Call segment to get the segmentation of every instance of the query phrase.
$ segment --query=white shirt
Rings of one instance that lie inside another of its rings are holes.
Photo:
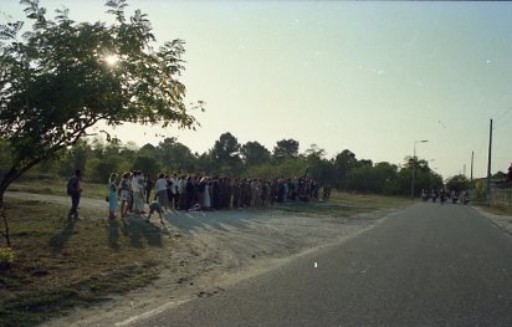
[[[157,193],[161,191],[165,191],[167,188],[167,182],[165,178],[159,178],[155,183],[155,189]]]
[[[170,178],[169,180],[172,184],[170,188],[171,188],[171,190],[172,194],[176,194],[178,190],[178,179],[173,177],[174,178]]]

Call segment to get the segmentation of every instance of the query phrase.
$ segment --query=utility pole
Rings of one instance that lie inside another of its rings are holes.
[[[492,141],[493,125],[493,121],[494,120],[490,119],[489,139],[488,156],[487,177],[487,192],[486,192],[488,204],[490,204],[491,196],[491,169],[492,149]]]
[[[473,173],[474,157],[474,151],[472,151],[471,160],[470,178],[470,182],[474,181],[473,180]]]

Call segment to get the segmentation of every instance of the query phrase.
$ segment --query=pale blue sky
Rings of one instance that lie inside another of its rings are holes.
[[[464,164],[469,177],[471,152],[475,152],[474,176],[486,176],[489,118],[495,118],[493,158],[493,172],[506,169],[512,160],[512,2],[400,2],[275,1],[129,1],[129,13],[138,8],[148,13],[159,42],[180,38],[186,41],[186,71],[182,79],[187,87],[189,101],[202,100],[206,102],[206,112],[195,114],[202,126],[195,132],[126,126],[115,131],[124,142],[133,141],[140,145],[148,142],[156,144],[163,139],[158,135],[173,136],[193,150],[201,153],[211,148],[222,133],[229,131],[242,143],[258,141],[271,150],[277,141],[288,137],[299,141],[301,153],[314,144],[326,150],[329,158],[347,148],[363,159],[402,164],[406,155],[412,155],[415,140],[428,139],[428,143],[417,144],[417,156],[432,161],[431,166],[445,177],[463,172]],[[60,4],[70,8],[72,18],[78,21],[104,19],[104,1],[41,0],[42,5],[53,11]],[[22,7],[13,0],[0,0],[4,12],[20,17]]]

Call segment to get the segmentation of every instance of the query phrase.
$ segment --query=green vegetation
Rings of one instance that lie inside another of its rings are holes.
[[[498,215],[507,216],[512,216],[512,206],[496,205],[488,206],[490,205],[479,204],[478,207],[487,212]],[[512,219],[511,222],[512,224]]]
[[[21,181],[13,183],[9,189],[9,191],[18,192],[23,192],[41,194],[46,194],[62,196],[67,196],[65,188],[67,180],[60,178],[58,179],[29,181],[29,179],[22,179]],[[84,188],[88,198],[99,199],[104,199],[106,194],[107,187],[106,184],[101,184],[89,183],[85,180],[84,184]]]
[[[3,196],[9,185],[35,166],[48,160],[57,158],[78,143],[87,134],[87,130],[101,121],[112,127],[128,122],[166,126],[175,125],[180,128],[194,128],[198,125],[185,102],[186,87],[178,80],[184,69],[184,41],[178,39],[158,45],[147,15],[136,9],[131,18],[125,15],[126,0],[111,0],[106,3],[107,12],[113,16],[113,23],[95,22],[76,22],[70,18],[67,9],[58,9],[53,20],[47,16],[46,9],[40,5],[38,0],[21,0],[27,20],[33,25],[27,27],[23,21],[0,23],[0,95],[2,99],[0,110],[0,138],[8,148],[8,155],[3,157],[4,171],[0,180],[0,210],[3,204]],[[97,164],[99,170],[110,173],[108,160],[101,160]],[[193,107],[202,109],[202,102]]]
[[[0,274],[0,326],[32,326],[54,316],[62,315],[66,309],[80,304],[87,305],[108,299],[109,294],[120,293],[149,284],[158,276],[159,264],[162,259],[162,247],[171,246],[172,240],[165,236],[160,228],[136,218],[110,222],[93,218],[103,214],[85,209],[80,210],[84,219],[77,222],[69,221],[66,217],[67,208],[61,206],[31,201],[20,201],[10,199],[6,209],[12,218],[11,235],[14,245],[14,259],[9,268],[3,267]]]
[[[312,202],[306,203],[302,202],[298,202],[286,205],[276,205],[275,208],[286,213],[290,213],[296,215],[317,215],[337,217],[348,217],[363,213],[386,209],[404,207],[413,203],[410,198],[372,195],[368,195],[349,193],[333,192],[329,201],[325,202]]]

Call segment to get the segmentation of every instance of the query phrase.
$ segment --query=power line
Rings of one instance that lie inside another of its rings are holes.
[[[501,113],[494,118],[495,121],[498,121],[502,119],[509,113],[512,111],[512,107],[511,107],[504,109]]]

